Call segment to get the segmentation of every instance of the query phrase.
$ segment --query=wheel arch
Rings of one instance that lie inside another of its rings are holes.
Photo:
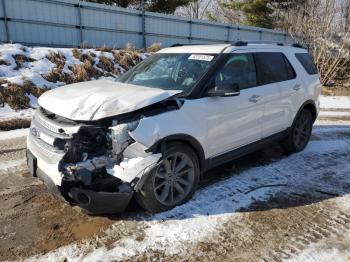
[[[167,145],[172,142],[180,142],[185,144],[189,146],[194,151],[197,156],[199,161],[200,168],[201,174],[203,169],[205,161],[205,156],[203,148],[200,143],[197,139],[189,135],[185,134],[174,134],[163,138],[158,141],[150,147],[148,151],[155,152],[164,152],[166,148]]]
[[[312,130],[312,122],[311,125],[311,129],[309,134],[310,136],[307,138],[306,143],[304,146],[300,147],[299,146],[294,144],[294,140],[293,136],[295,127],[299,117],[300,116],[302,111],[306,109],[307,110],[311,113],[312,120],[314,123],[317,117],[317,109],[314,101],[312,100],[306,100],[300,107],[297,113],[294,118],[293,122],[290,128],[288,128],[288,134],[282,142],[284,149],[288,151],[286,152],[292,153],[299,152],[304,149],[308,142],[311,135]]]
[[[293,124],[302,110],[307,109],[311,112],[313,119],[314,123],[317,117],[317,110],[315,102],[312,100],[306,100],[299,109],[294,119]]]

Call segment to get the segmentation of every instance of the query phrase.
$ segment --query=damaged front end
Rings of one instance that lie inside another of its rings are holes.
[[[92,126],[82,127],[72,140],[65,144],[65,155],[60,165],[60,171],[63,175],[62,184],[63,194],[66,199],[72,199],[80,206],[89,212],[94,213],[109,213],[120,212],[124,210],[128,204],[134,191],[140,188],[140,178],[144,175],[156,165],[161,156],[160,154],[145,153],[146,148],[131,139],[129,133],[137,127],[138,121],[132,121],[134,122],[122,123],[113,122],[112,126],[108,128],[97,126]]]
[[[28,166],[30,161],[35,162],[33,175],[38,175],[52,191],[59,191],[63,198],[71,204],[77,204],[89,213],[113,213],[125,211],[134,191],[140,190],[148,172],[159,163],[162,154],[154,152],[148,152],[146,147],[131,138],[130,133],[137,128],[141,116],[139,115],[121,120],[111,119],[104,121],[81,123],[76,122],[66,123],[66,119],[62,119],[40,107],[35,115],[31,126],[31,130],[28,140],[28,154],[32,159],[28,155]],[[51,155],[45,160],[48,154],[54,152],[57,156],[57,167],[58,175],[45,165],[52,160]],[[44,156],[39,156],[44,152],[43,147],[47,150],[51,150]]]

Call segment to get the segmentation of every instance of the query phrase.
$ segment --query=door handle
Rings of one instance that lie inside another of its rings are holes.
[[[262,97],[258,95],[254,95],[249,98],[249,102],[257,103],[261,98]]]
[[[301,85],[299,84],[295,84],[293,88],[296,92],[297,91],[301,89]]]

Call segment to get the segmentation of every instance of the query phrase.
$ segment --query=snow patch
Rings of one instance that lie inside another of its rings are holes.
[[[301,252],[301,253],[290,259],[286,260],[286,262],[331,262],[329,261],[336,262],[344,262],[350,260],[350,241],[348,241],[348,245],[344,245],[345,239],[350,239],[350,230],[347,230],[342,236],[334,237],[330,239],[324,239],[316,243],[312,244],[307,248]]]
[[[31,94],[28,95],[30,96],[28,96],[30,100],[30,101],[29,103],[32,108],[37,108],[38,106],[38,98]]]
[[[2,107],[0,107],[0,121],[10,120],[15,119],[32,118],[32,117],[34,114],[35,110],[30,108],[31,109],[26,109],[18,110],[16,111],[9,106],[9,105],[6,104]],[[33,97],[31,100],[31,103],[35,104],[35,101]]]
[[[0,171],[2,170],[6,170],[10,168],[12,168],[23,165],[23,163],[24,165],[26,161],[25,159],[22,159],[18,160],[14,160],[10,161],[0,162]]]
[[[317,119],[315,123],[316,125],[321,126],[324,128],[333,128],[335,124],[335,122],[337,126],[341,126],[346,128],[348,125],[350,128],[350,121],[348,120],[342,120],[336,119],[336,123],[334,120],[319,120]]]
[[[320,107],[323,109],[350,109],[350,97],[348,96],[321,96],[320,99]]]
[[[36,47],[28,47],[18,44],[0,44],[0,59],[6,61],[6,63],[0,66],[0,80],[2,80],[22,86],[28,80],[33,83],[35,87],[51,89],[67,84],[63,82],[51,82],[46,80],[43,76],[48,75],[55,68],[58,66],[46,58],[51,54],[49,53],[61,54],[64,64],[62,71],[62,74],[67,74],[71,76],[74,74],[70,69],[75,65],[79,65],[83,64],[80,60],[74,57],[72,48],[58,48]],[[95,64],[93,65],[96,70],[104,73],[102,69],[96,66],[101,61],[99,57],[103,55],[112,61],[114,68],[119,69],[118,71],[123,73],[126,70],[116,62],[112,52],[107,52],[97,51],[93,49],[79,49],[79,52],[86,54],[92,53]],[[19,66],[16,63],[14,56],[21,55],[27,60],[20,62],[23,64]],[[111,73],[107,76],[102,76],[101,79],[116,80],[118,76],[118,72],[115,76]],[[32,101],[34,96],[31,96],[31,106],[36,106],[36,101]],[[140,54],[140,58],[143,59],[150,54]],[[1,86],[6,88],[6,83]]]
[[[57,86],[57,84],[46,81],[41,75],[42,74],[49,73],[56,65],[52,63],[46,58],[45,58],[48,53],[49,48],[30,48],[17,44],[4,44],[0,46],[0,58],[5,60],[11,64],[9,66],[5,65],[0,65],[0,78],[19,85],[23,84],[24,80],[29,80],[33,82],[35,86],[39,87],[43,87],[52,88]],[[17,65],[13,56],[15,55],[22,55],[28,58],[36,60],[32,62],[26,62],[23,66],[16,70]]]
[[[15,138],[26,137],[28,135],[29,129],[30,128],[25,128],[27,129],[20,129],[8,131],[5,131],[1,132],[0,130],[0,141],[3,140],[13,139]]]
[[[350,111],[348,112],[331,111],[320,111],[319,116],[324,116],[335,117],[350,116]]]

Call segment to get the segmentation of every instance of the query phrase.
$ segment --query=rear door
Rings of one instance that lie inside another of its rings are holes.
[[[285,57],[287,74],[288,78],[284,81],[280,82],[281,92],[281,100],[284,112],[284,121],[283,125],[285,129],[286,129],[292,125],[294,118],[297,113],[303,102],[303,98],[305,95],[305,87],[304,89],[305,84],[302,77],[302,72],[300,72],[300,68],[292,66],[296,64],[294,60],[296,59],[291,56],[287,55]]]

